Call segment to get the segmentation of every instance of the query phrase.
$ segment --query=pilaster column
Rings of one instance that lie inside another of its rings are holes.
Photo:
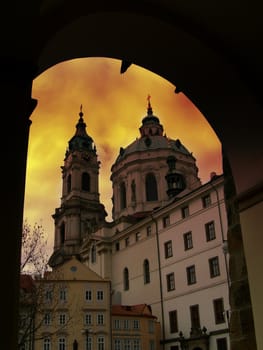
[[[18,335],[18,312],[19,290],[21,238],[23,219],[23,215],[25,183],[29,128],[31,123],[29,118],[37,104],[36,100],[31,98],[32,83],[35,69],[33,65],[8,58],[0,60],[0,85],[1,129],[0,141],[1,157],[1,208],[0,212],[1,224],[1,245],[2,251],[0,255],[2,288],[2,304],[1,313],[2,325],[5,329],[1,336],[1,346],[5,349],[17,349]]]

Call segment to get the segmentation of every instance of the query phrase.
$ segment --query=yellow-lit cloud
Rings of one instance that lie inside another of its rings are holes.
[[[100,186],[100,200],[104,205],[111,219],[111,192],[110,169],[118,154],[120,147],[125,147],[139,136],[139,129],[142,119],[147,114],[147,97],[150,93],[153,113],[158,116],[167,136],[174,139],[179,138],[188,150],[194,154],[199,168],[199,176],[203,182],[209,181],[210,172],[222,173],[221,158],[221,146],[214,132],[206,120],[198,110],[182,93],[174,94],[174,86],[166,80],[140,67],[133,65],[124,74],[120,74],[120,61],[103,58],[88,58],[65,62],[51,68],[45,72],[34,81],[32,96],[38,100],[38,105],[31,117],[32,123],[30,131],[27,171],[24,216],[30,223],[41,222],[47,235],[50,249],[52,250],[54,230],[53,220],[51,216],[60,203],[62,185],[61,168],[69,139],[74,135],[81,103],[82,105],[88,134],[92,137],[97,147],[98,157],[101,163],[99,186]]]

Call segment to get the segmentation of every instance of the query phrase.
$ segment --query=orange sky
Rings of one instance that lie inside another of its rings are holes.
[[[221,145],[213,130],[199,111],[182,93],[174,94],[175,86],[157,75],[135,65],[130,66],[126,73],[120,74],[120,61],[106,58],[87,58],[69,61],[59,64],[47,70],[34,81],[32,96],[38,100],[38,105],[31,117],[32,123],[30,128],[25,199],[24,216],[32,225],[36,222],[42,225],[47,236],[49,250],[53,249],[54,224],[51,216],[60,204],[62,186],[61,169],[69,139],[74,135],[81,103],[83,107],[84,119],[87,125],[87,132],[93,139],[97,148],[98,157],[101,163],[99,188],[101,201],[105,206],[109,222],[111,219],[111,192],[110,168],[118,154],[120,147],[125,147],[139,136],[139,128],[147,110],[147,95],[151,94],[151,102],[154,115],[158,116],[167,136],[174,139],[179,138],[184,145],[196,158],[202,183],[208,182],[211,171],[222,172],[221,157]]]

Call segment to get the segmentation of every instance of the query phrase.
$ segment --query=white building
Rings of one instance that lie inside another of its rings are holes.
[[[61,205],[54,214],[55,224],[55,241],[54,252],[50,259],[50,265],[54,266],[61,263],[74,254],[100,276],[111,280],[113,292],[113,304],[147,304],[151,306],[153,315],[157,316],[161,324],[161,342],[163,349],[216,350],[225,350],[229,348],[228,329],[229,301],[228,293],[229,285],[226,243],[227,233],[227,222],[224,198],[224,175],[211,174],[211,181],[202,185],[199,178],[195,159],[179,139],[173,140],[163,134],[163,128],[158,118],[153,113],[149,102],[146,116],[142,120],[139,137],[126,148],[120,148],[120,152],[112,168],[111,180],[113,187],[113,222],[105,222],[105,208],[99,201],[98,181],[99,165],[93,140],[87,134],[82,111],[76,128],[76,132],[70,141],[62,169],[63,179],[63,189]]]

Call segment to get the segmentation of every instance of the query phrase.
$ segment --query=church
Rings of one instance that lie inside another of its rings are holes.
[[[68,143],[62,168],[62,193],[60,206],[53,215],[55,230],[53,251],[48,264],[53,268],[63,265],[73,256],[102,278],[111,281],[112,305],[129,305],[148,304],[161,325],[160,348],[167,350],[187,349],[192,350],[229,350],[229,319],[230,315],[229,298],[229,275],[227,241],[227,220],[224,195],[224,174],[211,173],[210,181],[202,185],[198,175],[196,160],[189,149],[185,147],[180,139],[172,139],[165,135],[159,117],[155,116],[149,99],[146,114],[142,119],[139,129],[139,137],[125,148],[121,147],[114,163],[111,168],[112,196],[112,221],[108,223],[104,205],[100,202],[99,187],[99,173],[100,165],[94,140],[87,132],[82,107],[80,111],[75,133]]]

